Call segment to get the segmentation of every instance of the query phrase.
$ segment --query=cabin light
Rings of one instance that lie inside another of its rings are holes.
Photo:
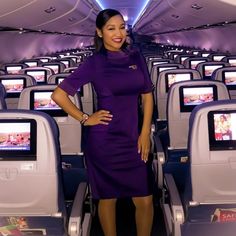
[[[127,22],[128,21],[128,17],[129,16],[125,15],[123,17],[125,22],[126,21]]]
[[[141,10],[139,12],[132,25],[133,25],[133,28],[134,26],[142,15],[144,14],[146,8],[150,1],[151,0],[146,0],[142,7],[141,6]]]
[[[100,0],[95,0],[100,7],[101,9],[105,9],[105,7],[103,6],[103,2],[102,4]]]
[[[199,10],[203,8],[203,7],[197,4],[192,4],[191,7],[192,9]]]
[[[27,31],[23,28],[19,28],[18,31],[19,29],[18,33],[21,34],[25,33]]]

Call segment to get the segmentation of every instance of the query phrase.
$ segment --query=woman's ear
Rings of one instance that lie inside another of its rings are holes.
[[[100,29],[96,28],[97,35],[101,38],[102,38],[102,31]]]

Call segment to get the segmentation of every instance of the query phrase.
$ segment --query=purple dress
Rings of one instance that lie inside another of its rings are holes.
[[[87,59],[84,63],[58,86],[69,94],[73,96],[80,87],[87,83],[91,82],[97,94],[98,110],[102,109],[109,110],[113,117],[112,121],[107,125],[101,125],[89,126],[88,136],[86,143],[85,154],[88,171],[89,182],[91,186],[93,199],[99,199],[146,196],[152,194],[152,187],[148,165],[142,161],[137,146],[139,133],[138,132],[138,98],[140,94],[148,93],[152,91],[152,84],[147,69],[146,64],[142,56],[138,51],[114,52],[107,51],[107,54],[99,53],[95,54]]]

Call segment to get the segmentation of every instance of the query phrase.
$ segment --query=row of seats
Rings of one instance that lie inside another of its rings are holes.
[[[59,73],[66,72],[75,68],[80,65],[78,64],[73,64],[73,66],[68,67],[64,64],[62,62],[56,61],[58,62],[48,62],[42,63],[36,66],[28,66],[27,64],[23,63],[8,63],[4,64],[1,66],[1,70],[5,72],[5,74],[16,74],[21,73],[28,69],[40,70],[44,70],[44,68],[48,68],[51,70],[47,70],[49,73],[54,74]]]
[[[222,100],[207,103],[197,106],[192,112],[190,117],[187,148],[188,154],[188,167],[185,174],[179,176],[184,183],[182,191],[177,188],[175,175],[174,177],[173,173],[164,172],[165,194],[169,198],[163,197],[161,203],[165,220],[168,235],[195,236],[221,235],[234,236],[236,228],[235,216],[236,196],[236,186],[233,180],[236,174],[235,169],[235,148],[236,146],[234,134],[236,107],[236,100]],[[218,130],[221,117],[224,117],[224,122],[227,122],[228,128],[227,134],[223,131]]]
[[[91,51],[86,51],[82,52],[76,53],[71,52],[68,56],[68,53],[62,54],[57,54],[50,56],[45,56],[37,57],[29,59],[24,59],[19,62],[11,63],[5,63],[0,66],[1,70],[8,74],[12,74],[18,73],[19,70],[24,68],[37,67],[47,67],[52,69],[55,73],[59,73],[64,71],[65,69],[72,68],[79,66],[79,64],[83,62],[87,56],[91,55]]]
[[[90,236],[90,232],[92,217],[94,213],[92,200],[90,194],[90,189],[87,182],[86,166],[84,162],[83,149],[83,133],[81,125],[75,120],[61,110],[57,108],[55,103],[51,100],[50,96],[52,92],[56,87],[58,82],[58,75],[62,79],[66,78],[70,73],[53,74],[48,78],[49,84],[37,84],[35,79],[31,75],[21,74],[1,75],[0,92],[0,130],[5,131],[0,134],[0,187],[8,191],[1,191],[0,196],[0,221],[10,225],[13,230],[19,234],[24,232],[36,235]],[[91,98],[91,87],[88,85],[83,87],[83,93],[79,92],[70,98],[75,105],[82,110],[82,103],[84,108],[89,114],[93,112],[93,106]],[[18,221],[25,223],[25,227],[18,227]],[[20,79],[22,83],[23,90],[19,89]],[[15,198],[16,194],[17,188],[17,198]],[[16,85],[11,85],[16,82]]]
[[[168,92],[170,85],[175,81],[202,79],[202,77],[199,71],[191,69],[179,68],[177,69],[170,69],[162,71],[159,76],[157,82],[156,87],[154,87],[154,100],[155,106],[154,108],[155,112],[155,116],[159,121],[166,120],[166,104]],[[232,98],[235,98],[235,91],[236,71],[236,67],[222,67],[224,68],[219,68],[215,70],[215,73],[213,73],[211,80],[215,80],[223,82],[227,87]]]
[[[28,87],[35,86],[37,85],[38,87],[42,86],[41,88],[44,89],[43,85],[44,86],[47,85],[47,84],[38,85],[36,81],[32,76],[23,74],[20,74],[16,75],[0,75],[0,79],[1,83],[5,86],[7,94],[6,98],[7,108],[10,109],[16,109],[18,106],[18,101],[22,90]],[[91,85],[92,84],[86,84],[78,93],[80,94],[83,108],[84,112],[90,114],[92,113],[94,108],[93,99],[93,91]],[[52,75],[48,78],[48,85],[56,84],[58,84],[70,74],[71,73],[63,73],[61,74],[56,74]]]
[[[153,81],[154,85],[154,101],[155,105],[154,109],[155,113],[155,117],[161,120],[166,119],[166,100],[168,92],[169,87],[174,81],[193,80],[197,79],[212,80],[217,80],[221,81],[226,84],[227,87],[230,92],[230,94],[234,99],[235,95],[235,87],[236,73],[236,67],[230,66],[226,63],[216,62],[213,65],[212,62],[205,62],[198,64],[197,69],[191,69],[181,68],[181,67],[173,69],[170,63],[170,67],[168,67],[169,64],[166,65],[165,70],[161,71],[156,81]],[[214,73],[208,77],[204,76],[205,66],[213,67]],[[159,70],[161,67],[159,65]]]
[[[60,147],[62,155],[62,159],[63,163],[67,166],[71,166],[79,168],[79,176],[82,170],[82,178],[85,179],[85,173],[83,161],[82,138],[82,134],[81,125],[73,118],[67,114],[54,103],[51,98],[52,91],[58,86],[55,84],[48,84],[46,85],[35,85],[29,86],[23,89],[20,93],[18,98],[11,98],[6,97],[1,99],[5,102],[8,108],[12,104],[16,105],[16,108],[20,110],[21,109],[39,111],[44,112],[52,116],[55,120],[58,126],[60,133]],[[87,106],[87,111],[92,112],[92,102],[88,104],[84,103],[81,100],[80,93],[76,93],[74,97],[70,97],[74,104],[80,109],[86,110]],[[85,102],[91,99],[86,92],[89,87],[84,85],[85,94],[89,97],[84,96]],[[67,194],[71,196],[75,191],[75,187],[71,188],[71,193]],[[70,182],[73,176],[66,182]],[[11,77],[15,75],[6,75]],[[73,175],[77,173],[74,171]],[[71,184],[67,185],[71,187]],[[76,178],[79,180],[80,178]]]
[[[57,124],[53,118],[47,114],[41,112],[24,110],[0,110],[0,126],[3,133],[1,133],[0,154],[1,163],[0,168],[0,186],[3,191],[0,192],[0,216],[1,222],[11,226],[15,233],[27,232],[31,234],[44,235],[78,235],[89,235],[89,230],[91,222],[91,212],[84,213],[84,201],[87,195],[88,190],[88,186],[86,182],[82,182],[78,185],[72,204],[67,201],[64,190],[63,175],[61,165],[61,154],[59,142],[59,132]],[[21,222],[21,227],[14,227],[17,221]]]
[[[222,61],[216,60],[214,60],[214,54],[211,54],[207,57],[196,57],[195,55],[185,54],[181,54],[179,51],[179,55],[175,58],[175,60],[170,59],[171,57],[167,58],[164,56],[156,55],[155,57],[154,55],[150,56],[146,56],[146,59],[149,70],[150,75],[155,85],[155,81],[157,80],[158,76],[159,72],[160,74],[159,68],[163,68],[167,67],[167,64],[176,64],[180,67],[182,67],[190,69],[197,69],[198,64],[202,63],[206,63],[205,64],[201,64],[203,68],[199,68],[199,70],[203,77],[211,76],[210,75],[210,74],[214,68],[215,65],[215,67],[219,67],[220,65],[225,66],[234,66],[235,64],[236,57],[234,56],[225,56],[227,57],[217,55],[217,57],[223,58],[220,60]],[[176,65],[170,65],[171,68],[175,68]]]
[[[236,187],[231,180],[236,176],[234,158],[236,147],[234,132],[235,128],[236,100],[232,99],[235,95],[236,68],[227,61],[213,61],[210,57],[204,62],[200,62],[194,69],[185,65],[190,64],[190,57],[181,62],[181,56],[188,56],[179,54],[171,62],[155,65],[151,68],[155,71],[156,80],[154,84],[154,97],[157,115],[154,116],[155,129],[153,136],[155,145],[154,152],[156,156],[153,161],[153,165],[156,175],[157,186],[160,191],[160,204],[162,208],[166,227],[167,235],[182,236],[197,235],[195,236],[221,235],[234,236],[236,227],[235,217]],[[221,123],[225,123],[224,130],[220,127]],[[169,85],[173,79],[174,83]],[[162,59],[158,58],[157,62]]]

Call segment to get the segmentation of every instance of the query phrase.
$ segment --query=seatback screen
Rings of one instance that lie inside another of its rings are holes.
[[[191,73],[166,73],[165,80],[166,87],[166,91],[167,93],[171,85],[177,82],[189,80],[193,79],[193,74]]]
[[[32,119],[0,119],[0,161],[15,160],[22,160],[26,161],[31,160],[36,160],[36,156],[37,128],[36,121]]]
[[[5,88],[7,95],[7,97],[19,97],[22,90],[25,88],[26,84],[25,78],[21,78],[7,79],[2,78],[0,81]]]
[[[42,111],[54,117],[61,116],[67,116],[67,113],[62,110],[52,99],[51,97],[53,90],[42,90],[38,91],[36,90],[32,90],[30,93],[30,108],[31,110],[35,110]]]
[[[236,111],[234,110],[231,111],[228,110],[224,111],[212,111],[208,113],[208,120],[209,134],[209,138],[210,150],[229,150],[236,149]]]
[[[200,104],[216,100],[218,99],[217,89],[216,85],[201,85],[197,86],[182,86],[179,88],[180,106],[180,111],[183,112],[191,112],[195,106],[200,105]]]

